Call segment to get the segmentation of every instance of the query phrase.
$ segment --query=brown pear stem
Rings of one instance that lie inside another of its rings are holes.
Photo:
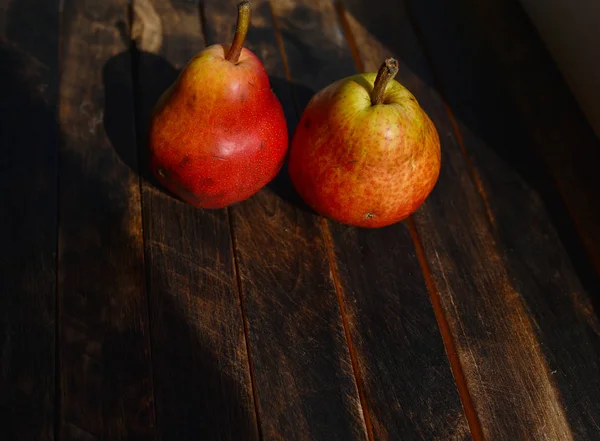
[[[236,30],[233,42],[226,56],[227,60],[235,64],[237,64],[241,53],[248,30],[250,22],[251,10],[250,1],[246,0],[238,3],[238,12]]]
[[[385,91],[388,84],[394,78],[398,71],[398,63],[396,59],[392,58],[387,58],[381,66],[376,77],[373,90],[371,94],[371,102],[373,106],[382,103]]]

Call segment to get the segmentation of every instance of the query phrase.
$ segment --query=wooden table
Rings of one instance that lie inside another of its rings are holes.
[[[402,61],[398,79],[410,89],[435,122],[442,140],[443,164],[437,187],[423,206],[406,222],[378,230],[355,229],[326,221],[301,205],[284,170],[271,184],[246,202],[218,211],[195,209],[165,194],[147,174],[145,145],[149,113],[156,99],[192,55],[208,44],[231,41],[237,0],[134,0],[130,9],[126,0],[0,0],[0,89],[0,269],[0,440],[369,440],[600,440],[600,208],[600,145],[516,0],[254,0],[252,26],[247,45],[262,59],[286,112],[291,134],[303,108],[314,92],[339,78],[361,71],[373,71],[390,54]]]

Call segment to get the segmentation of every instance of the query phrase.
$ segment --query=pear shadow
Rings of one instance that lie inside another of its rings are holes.
[[[102,75],[105,95],[104,128],[116,152],[127,166],[143,179],[170,196],[178,198],[162,186],[150,171],[146,146],[147,138],[147,122],[141,119],[142,114],[148,119],[154,106],[162,94],[177,78],[179,71],[161,57],[147,52],[136,52],[123,52],[109,59],[103,67]],[[135,87],[137,68],[141,59],[154,70],[153,79],[141,92],[145,95],[144,102],[149,103],[143,110],[139,104],[139,100],[135,100],[134,110],[128,105],[124,105],[123,96],[131,95]],[[139,149],[132,149],[130,143],[132,129],[136,132]],[[132,127],[130,114],[135,111],[136,118]],[[134,78],[131,77],[132,67],[134,71]]]
[[[153,110],[157,102],[166,89],[177,80],[180,71],[161,56],[138,49],[135,41],[130,39],[127,26],[122,20],[115,23],[123,41],[127,43],[129,49],[109,58],[103,66],[102,72],[105,106],[103,120],[104,128],[115,151],[126,165],[143,180],[169,197],[182,201],[182,199],[163,186],[150,171],[147,144],[148,125]],[[139,71],[141,65],[153,75],[145,77],[141,85]],[[137,148],[132,149],[127,135],[134,130]],[[132,97],[132,103],[124,104],[123,96]],[[134,115],[133,124],[130,115]]]
[[[316,214],[314,210],[304,202],[296,190],[289,175],[288,166],[289,153],[295,129],[299,118],[291,91],[293,90],[295,95],[300,94],[310,99],[314,94],[314,90],[301,84],[289,81],[285,78],[270,76],[269,78],[272,89],[280,101],[286,118],[288,129],[288,149],[284,163],[279,172],[274,179],[269,182],[266,187],[283,200],[301,210],[312,214]]]
[[[299,195],[294,186],[289,175],[287,157],[286,160],[278,173],[272,181],[268,183],[266,187],[284,201],[303,211],[314,215],[318,215]]]
[[[148,329],[143,310],[133,298],[145,296],[144,286],[136,286],[134,290],[123,290],[122,277],[106,278],[119,266],[119,274],[143,269],[132,246],[129,205],[123,202],[129,190],[124,184],[123,174],[115,171],[100,138],[90,137],[85,119],[75,118],[76,126],[61,127],[58,103],[77,109],[79,96],[59,97],[59,43],[51,34],[58,36],[58,6],[49,1],[44,8],[39,1],[13,2],[7,12],[7,20],[26,36],[11,32],[6,39],[0,39],[0,83],[3,89],[0,104],[0,130],[5,161],[0,160],[0,188],[10,190],[0,192],[0,266],[4,271],[0,281],[0,342],[11,341],[11,349],[4,345],[1,350],[6,356],[0,381],[0,426],[7,439],[55,439],[63,430],[66,437],[103,439],[114,439],[115,427],[128,439],[155,439],[154,406],[150,376],[151,369],[144,332]],[[45,18],[45,25],[34,26],[28,17]],[[121,134],[132,148],[132,130]],[[90,356],[90,346],[102,346],[101,353]],[[32,387],[22,388],[22,378],[29,378]],[[122,309],[131,312],[126,319],[121,316]],[[134,315],[140,320],[132,326]],[[98,167],[89,167],[90,159]],[[123,115],[130,122],[132,115]],[[20,45],[24,37],[28,44]]]
[[[254,440],[256,422],[253,414],[244,403],[243,389],[238,380],[223,372],[219,352],[198,330],[184,311],[186,307],[172,290],[173,272],[183,275],[195,287],[201,286],[198,273],[191,271],[187,262],[158,253],[145,260],[149,318],[151,324],[152,368],[154,376],[155,405],[158,422],[157,429],[163,438],[186,440],[226,438],[240,440]],[[133,48],[118,54],[107,60],[102,69],[105,101],[104,114],[104,128],[117,155],[132,171],[165,194],[179,201],[180,199],[160,185],[150,171],[146,146],[148,122],[154,106],[162,94],[177,78],[180,71],[160,56]],[[215,241],[207,240],[201,245],[208,256],[219,255],[220,249],[212,249]],[[187,214],[186,219],[193,219],[192,208],[181,202],[176,205]],[[154,209],[158,216],[165,214],[160,207],[172,209],[174,204],[162,204]],[[139,70],[140,66],[152,74],[140,79]],[[194,295],[206,295],[208,303],[212,291],[201,290]],[[128,355],[122,352],[114,354],[114,358]],[[106,356],[109,363],[113,354]],[[123,385],[118,391],[127,390]]]

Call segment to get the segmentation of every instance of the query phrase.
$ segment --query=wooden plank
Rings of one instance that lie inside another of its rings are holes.
[[[72,0],[64,3],[60,98],[60,120],[63,136],[60,148],[59,215],[59,284],[60,330],[61,439],[77,439],[146,440],[155,438],[148,316],[145,289],[139,178],[128,166],[124,158],[135,157],[134,109],[131,82],[131,58],[126,41],[121,38],[117,22],[127,20],[126,2],[119,0],[99,2]]]
[[[399,439],[456,440],[468,440],[472,438],[454,380],[446,358],[442,341],[407,224],[379,230],[350,229],[332,222],[331,230],[338,267],[340,282],[344,292],[345,304],[350,331],[356,350],[375,440]]]
[[[355,229],[334,223],[327,223],[325,229],[330,231],[341,298],[356,359],[358,375],[369,426],[369,439],[471,439],[468,426],[446,357],[427,289],[409,232],[405,223],[378,230]],[[356,73],[351,53],[330,1],[274,2],[273,7],[281,32],[291,74],[299,102],[305,104],[311,96],[298,89],[297,83],[314,92],[338,79]]]
[[[600,182],[595,165],[600,163],[600,142],[578,105],[536,30],[528,19],[519,2],[513,0],[507,1],[488,0],[484,2],[461,2],[461,8],[470,8],[472,18],[470,27],[475,27],[478,36],[492,57],[487,60],[502,80],[500,86],[511,106],[511,110],[519,118],[526,130],[534,155],[542,160],[555,180],[556,185],[581,236],[585,247],[598,275],[600,275],[600,231],[597,227],[600,223]],[[567,238],[562,241],[573,241]]]
[[[4,440],[54,440],[55,380],[56,244],[57,216],[57,158],[59,130],[56,121],[56,98],[58,82],[58,44],[59,26],[58,1],[41,1],[15,2],[1,1],[0,6],[0,82],[2,89],[0,104],[0,143],[2,150],[0,161],[0,332],[0,425]],[[32,9],[39,13],[31,14]]]
[[[427,46],[449,101],[455,111],[469,159],[475,166],[495,220],[495,233],[498,241],[502,243],[509,276],[529,315],[568,424],[574,438],[596,439],[600,432],[595,416],[600,413],[600,364],[600,324],[595,313],[600,287],[589,266],[551,178],[544,170],[538,152],[548,147],[548,154],[562,156],[557,151],[568,147],[556,147],[573,133],[574,149],[596,148],[587,141],[582,121],[575,122],[582,116],[564,101],[566,91],[546,73],[549,62],[532,50],[532,36],[522,32],[524,16],[507,2],[500,5],[489,1],[485,11],[471,2],[456,1],[451,3],[433,2],[427,9],[438,9],[443,19],[426,11],[414,2],[413,9],[415,18],[423,30]],[[543,107],[557,109],[552,103],[565,102],[559,115],[553,110],[540,111],[554,127],[542,135],[541,121],[532,115],[541,104],[533,104],[543,94]],[[530,76],[532,72],[540,72],[539,83],[529,93],[522,89],[523,99],[515,105],[515,86],[534,82]],[[503,407],[502,422],[515,428],[514,414],[523,414],[517,405],[512,412]],[[499,33],[495,43],[504,45],[501,52],[486,39],[489,28]],[[564,155],[560,159],[567,174],[575,162]],[[585,194],[593,189],[584,181],[572,181]],[[454,56],[460,53],[479,53],[477,58],[463,57],[458,63]],[[536,435],[523,434],[530,439],[542,439],[543,430]],[[528,60],[521,65],[510,64],[508,56],[515,60]],[[546,136],[555,136],[560,142],[553,140],[541,145]],[[433,29],[444,34],[443,40],[433,36]],[[578,175],[585,181],[587,175],[582,170]],[[452,68],[444,61],[452,57]],[[508,76],[505,66],[511,66],[512,72]],[[519,121],[519,113],[530,118]],[[508,440],[511,434],[501,427]],[[537,420],[541,427],[547,421]],[[531,104],[526,114],[520,113]]]
[[[159,428],[162,439],[193,440],[258,440],[258,434],[241,309],[237,286],[227,210],[199,210],[173,198],[152,184],[149,178],[143,182],[143,198],[146,252],[153,335],[153,354]],[[154,103],[189,59],[204,46],[198,5],[187,2],[151,2],[138,0],[135,6],[133,30],[138,46],[137,58],[139,65],[137,92],[140,151],[146,153],[148,123]],[[142,164],[142,175],[148,169]]]
[[[287,171],[283,171],[269,187],[243,203],[230,208],[240,279],[248,328],[263,440],[364,440],[365,427],[333,281],[330,275],[328,259],[318,217],[300,206],[293,198]],[[283,62],[278,48],[268,1],[254,0],[252,4],[252,25],[247,40],[247,47],[259,56],[270,76],[273,88],[286,111],[292,134],[297,117]],[[207,43],[229,42],[233,35],[237,0],[223,1],[205,1],[203,10]]]
[[[598,360],[598,322],[590,311],[589,300],[540,196],[516,171],[494,152],[494,139],[504,148],[519,140],[519,125],[509,118],[501,118],[497,124],[489,117],[498,117],[503,101],[483,78],[478,58],[472,55],[486,53],[480,48],[474,49],[478,37],[466,34],[465,11],[453,15],[444,2],[425,5],[414,1],[412,8],[417,24],[427,23],[423,37],[441,75],[439,80],[457,101],[450,100],[458,120],[460,138],[447,144],[440,181],[436,190],[415,219],[443,308],[453,333],[462,367],[486,439],[568,439],[593,427],[589,421],[584,431],[577,425],[586,419],[586,409],[595,407],[597,365],[577,363],[577,359]],[[428,90],[435,81],[410,29],[411,23],[402,6],[384,10],[371,7],[371,14],[349,1],[349,14],[370,38],[397,55],[406,63],[399,77],[417,96],[442,133],[451,133],[453,121],[443,114],[444,105],[439,96]],[[585,391],[571,384],[584,377],[592,379],[592,390]],[[564,405],[571,395],[582,401],[581,409],[570,411],[575,402]],[[466,165],[460,158],[460,144],[470,153]],[[533,159],[525,157],[528,170],[540,169]],[[525,154],[527,145],[519,142],[517,147]],[[373,52],[364,50],[361,58],[367,59]],[[483,107],[491,92],[495,99]],[[457,42],[468,42],[468,46],[451,46]],[[562,376],[568,377],[571,385],[567,386]],[[466,178],[471,173],[475,185]],[[572,305],[582,301],[583,307]],[[476,192],[482,197],[478,204]]]
[[[8,22],[9,16],[9,9],[11,4],[11,0],[0,0],[0,35],[4,40]],[[3,40],[3,44],[5,43]]]

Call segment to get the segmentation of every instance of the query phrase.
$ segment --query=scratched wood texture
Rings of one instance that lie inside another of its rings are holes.
[[[92,1],[64,1],[62,21],[62,53],[59,110],[62,133],[59,162],[59,252],[60,382],[60,439],[78,439],[145,440],[154,438],[154,416],[150,353],[149,328],[145,291],[139,178],[120,155],[135,155],[134,109],[131,82],[131,57],[128,53],[117,70],[110,62],[112,57],[127,51],[128,43],[120,33],[118,22],[127,20],[126,1],[111,0],[100,3]],[[115,140],[127,148],[126,152],[115,149]]]
[[[59,26],[58,1],[13,1],[1,0],[0,7],[0,142],[2,152],[0,159],[0,437],[4,439],[49,440],[54,439],[56,269],[57,183],[57,156],[59,132],[56,117],[58,74],[58,44]]]
[[[243,322],[237,286],[228,215],[227,210],[199,210],[172,197],[156,186],[148,174],[146,136],[150,114],[158,97],[175,79],[178,72],[192,56],[204,47],[199,6],[191,2],[139,1],[134,4],[132,33],[136,43],[135,58],[138,66],[136,83],[139,147],[142,158],[139,169],[143,179],[142,189],[146,259],[148,274],[148,291],[152,325],[153,359],[158,427],[161,439],[196,440],[259,440]]]
[[[267,440],[396,440],[599,440],[600,350],[597,208],[597,141],[516,0],[404,0],[400,1],[256,0],[248,45],[263,61],[293,132],[299,113],[317,89],[359,70],[374,71],[389,54],[402,61],[398,79],[410,89],[435,122],[442,140],[443,166],[438,185],[426,203],[407,222],[377,231],[354,229],[320,219],[297,198],[285,170],[254,198],[225,210],[197,210],[182,203],[157,186],[146,166],[147,123],[154,102],[192,55],[209,43],[231,41],[236,1],[134,0],[42,2],[36,0],[0,0],[0,139],[3,150],[0,161],[0,438],[14,440],[180,439]]]
[[[318,216],[307,210],[293,196],[285,167],[272,184],[251,199],[229,208],[238,263],[240,289],[243,296],[263,440],[364,440],[365,426],[340,312]],[[294,104],[277,41],[268,1],[254,0],[252,4],[252,26],[245,45],[259,56],[270,76],[271,84],[285,109],[291,135],[296,121]],[[222,1],[204,1],[203,14],[207,44],[222,43],[229,44],[234,32],[238,0]]]
[[[444,2],[432,1],[426,2],[410,2],[410,9],[431,59],[438,82],[453,111],[473,175],[485,202],[491,230],[508,277],[509,291],[525,311],[540,360],[547,379],[535,389],[530,386],[532,364],[515,350],[515,345],[509,340],[505,351],[511,355],[505,361],[512,371],[500,388],[517,395],[507,399],[478,388],[472,388],[474,396],[480,394],[482,420],[491,433],[501,432],[506,439],[543,439],[547,437],[565,439],[596,439],[600,433],[595,417],[600,411],[597,397],[600,392],[600,324],[594,310],[598,305],[599,285],[581,247],[574,227],[539,153],[541,139],[554,136],[558,139],[572,138],[578,149],[595,149],[585,129],[586,125],[577,109],[563,105],[565,115],[560,123],[554,118],[547,118],[548,130],[541,128],[541,120],[531,114],[540,106],[540,90],[537,86],[528,91],[520,86],[532,81],[531,72],[542,72],[551,65],[547,54],[533,51],[534,36],[525,37],[523,30],[527,25],[522,12],[505,2]],[[563,83],[549,82],[550,74],[539,77],[548,87],[545,93],[546,107],[571,96]],[[530,419],[522,410],[531,408],[531,396],[544,413],[535,412]],[[483,33],[484,29],[495,29],[492,45]],[[544,156],[552,156],[557,144],[553,141],[547,143],[548,151]],[[485,364],[469,367],[479,375],[484,375]],[[580,182],[583,193],[594,191],[592,184]],[[581,167],[563,156],[566,171],[571,167]],[[587,208],[575,201],[580,209],[593,216],[594,206]],[[514,93],[517,84],[522,94],[520,100]],[[503,309],[514,311],[512,303],[507,302]],[[515,32],[522,37],[523,44],[514,39]],[[521,380],[525,386],[515,391],[514,384],[519,385]],[[510,63],[526,59],[525,65]],[[493,316],[487,316],[487,323],[493,322]],[[493,373],[499,368],[490,363]],[[452,311],[456,306],[448,304],[447,308]],[[564,123],[579,118],[578,123]],[[588,179],[590,175],[581,174],[582,179]],[[538,374],[535,381],[544,377]]]
[[[468,1],[456,2],[452,10],[466,18],[469,31],[489,56],[480,61],[487,68],[491,66],[501,80],[499,87],[509,104],[510,110],[524,127],[534,158],[547,166],[565,203],[595,269],[600,274],[600,208],[600,181],[596,167],[600,160],[600,141],[587,121],[536,30],[517,0],[487,0],[482,2]],[[581,259],[576,263],[580,266],[588,264]]]
[[[331,237],[332,255],[336,262],[335,270],[353,350],[370,439],[402,439],[461,440],[472,439],[446,356],[427,289],[407,224],[401,224],[379,230],[365,230],[323,222],[326,235]],[[282,1],[273,3],[273,9],[281,35],[298,102],[304,107],[312,93],[338,79],[355,73],[354,62],[334,7],[330,1]]]
[[[457,168],[459,174],[472,176],[483,202],[483,210],[469,209],[469,225],[460,213],[436,212],[444,205],[435,203],[435,195],[415,217],[444,307],[452,328],[462,365],[484,434],[492,439],[570,439],[574,430],[591,437],[595,430],[591,421],[583,422],[596,394],[598,347],[596,318],[590,312],[590,300],[553,224],[551,216],[540,201],[540,195],[517,175],[514,164],[507,166],[475,132],[478,128],[491,126],[499,104],[497,100],[486,107],[455,110],[460,130],[457,136],[471,154],[466,162],[473,168]],[[347,1],[350,20],[357,35],[363,34],[362,58],[367,65],[374,52],[368,44],[380,44],[381,48],[398,54],[406,64],[403,79],[409,88],[431,87],[435,82],[414,34],[410,31],[398,39],[397,29],[410,29],[411,20],[402,6],[384,12],[375,7],[367,11],[362,3]],[[444,59],[440,81],[455,80],[446,89],[465,103],[476,100],[493,88],[490,77],[480,76],[479,81],[487,87],[474,90],[472,74],[481,65],[477,58],[457,76],[457,66],[480,51],[455,48],[454,52],[442,47],[453,33],[447,28],[463,24],[444,10],[435,14],[430,13],[434,8],[414,1],[413,9],[416,22],[429,20],[427,31],[419,29],[428,43],[438,45],[436,55]],[[592,388],[586,392],[559,380],[555,374],[570,376],[574,370],[592,380]],[[448,193],[444,200],[456,200],[459,191],[451,192],[451,183],[446,183],[445,177],[451,170],[447,160],[439,183]],[[502,140],[507,131],[518,130],[515,123],[505,119],[489,139]],[[452,243],[459,232],[477,245],[461,250]],[[567,413],[564,409],[563,399],[579,401],[582,395],[588,398],[580,402],[581,408]],[[439,109],[444,106],[439,97],[422,98],[416,95],[426,109],[433,105]],[[447,117],[435,125],[451,132],[453,128]],[[462,262],[461,267],[476,269],[471,275],[459,272],[453,266]],[[468,116],[479,119],[479,125],[464,124],[459,120]],[[466,228],[443,231],[454,219]],[[557,324],[561,321],[573,323],[574,327],[564,332]],[[526,164],[532,172],[541,167],[539,162],[531,161]],[[462,202],[477,199],[470,184],[469,198],[462,197]],[[473,297],[473,289],[486,292],[486,297]],[[495,377],[494,382],[487,384],[480,378]],[[588,359],[590,363],[577,363],[578,356]],[[458,162],[459,154],[446,150],[446,159],[453,153]],[[520,346],[527,351],[526,355],[515,349]],[[526,144],[519,147],[526,156]],[[565,342],[555,348],[551,342]],[[469,290],[466,281],[475,284]],[[573,294],[578,298],[573,308]],[[476,251],[483,246],[484,253]],[[536,374],[532,377],[532,365]]]

